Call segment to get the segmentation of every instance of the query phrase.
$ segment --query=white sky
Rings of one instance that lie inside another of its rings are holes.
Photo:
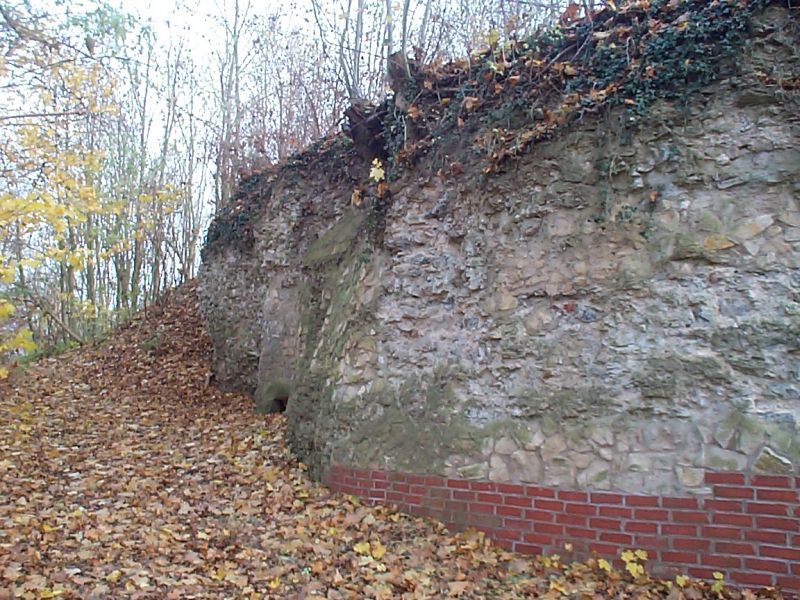
[[[123,10],[137,15],[144,21],[151,21],[153,26],[159,34],[170,32],[174,33],[182,31],[190,32],[196,43],[195,47],[200,50],[209,44],[201,42],[206,32],[217,27],[213,17],[227,13],[232,15],[234,0],[117,0]],[[286,17],[296,16],[300,23],[305,9],[310,9],[310,5],[301,0],[302,8],[297,7],[298,3],[285,0],[240,0],[240,8],[243,12],[249,6],[249,15],[271,14],[277,9],[283,9]],[[336,4],[333,0],[323,0],[322,4]]]

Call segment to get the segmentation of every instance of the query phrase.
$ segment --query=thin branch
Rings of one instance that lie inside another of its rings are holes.
[[[81,345],[85,343],[84,338],[74,331],[56,314],[57,310],[50,305],[44,298],[31,289],[19,286],[15,287],[21,294],[25,298],[42,312],[46,316],[50,318],[61,328],[64,333],[74,341]]]
[[[57,42],[51,38],[49,38],[40,32],[26,27],[16,16],[12,14],[8,7],[0,3],[0,13],[7,27],[13,31],[20,39],[26,40],[30,40],[47,45],[49,47],[54,48],[58,46]]]
[[[77,111],[69,111],[49,113],[26,113],[11,115],[0,115],[0,121],[5,121],[15,119],[42,118],[54,118],[66,116],[85,116],[89,113],[87,111],[79,110]]]

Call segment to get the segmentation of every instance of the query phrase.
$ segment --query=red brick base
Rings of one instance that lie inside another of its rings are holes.
[[[571,543],[576,558],[587,558],[592,552],[613,559],[626,549],[644,549],[649,553],[648,571],[665,577],[680,573],[709,580],[715,570],[723,573],[727,582],[747,586],[778,586],[793,594],[800,593],[800,477],[774,476],[748,476],[738,473],[707,472],[706,482],[714,492],[704,498],[639,495],[609,492],[571,491],[539,486],[456,479],[335,466],[330,467],[326,483],[335,491],[356,495],[371,503],[395,504],[402,511],[416,515],[434,517],[455,528],[473,527],[483,531],[500,546],[525,554],[564,553],[564,544]]]

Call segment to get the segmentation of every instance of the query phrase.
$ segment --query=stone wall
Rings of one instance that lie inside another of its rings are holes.
[[[450,159],[443,148],[390,184],[391,202],[386,213],[351,205],[352,187],[339,172],[358,158],[347,148],[328,147],[317,159],[250,180],[243,189],[243,242],[212,238],[206,248],[201,278],[204,306],[216,353],[215,372],[221,384],[251,391],[264,410],[287,396],[291,441],[296,451],[321,475],[332,461],[358,467],[577,489],[704,495],[713,493],[705,479],[707,469],[794,475],[800,466],[800,128],[798,93],[774,82],[800,71],[795,24],[787,9],[772,7],[758,24],[752,42],[736,71],[692,98],[688,105],[657,103],[643,120],[616,110],[535,148],[499,175],[481,176],[482,157],[456,148],[464,173],[446,175],[439,168]]]

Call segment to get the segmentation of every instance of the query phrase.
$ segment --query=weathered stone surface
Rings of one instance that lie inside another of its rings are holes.
[[[490,458],[489,469],[489,480],[497,482],[504,482],[510,480],[510,474],[508,466],[504,457],[500,455],[494,455]]]
[[[516,441],[509,437],[505,436],[498,439],[495,443],[494,449],[496,453],[503,455],[507,455],[511,454],[517,450],[518,448]]]
[[[687,488],[692,488],[700,486],[704,483],[705,475],[705,469],[685,466],[678,466],[677,471],[680,483]]]
[[[714,439],[720,447],[726,449],[731,447],[734,443],[735,436],[737,435],[738,431],[736,424],[728,421],[724,421],[718,424],[717,428],[714,434]]]
[[[510,472],[512,480],[533,483],[541,481],[543,476],[543,467],[542,462],[537,453],[523,450],[518,450],[510,455]]]
[[[586,469],[592,463],[594,459],[594,455],[590,453],[579,453],[571,455],[571,460],[577,469]]]
[[[781,213],[778,217],[779,221],[791,227],[800,228],[800,212],[792,212],[786,211]]]
[[[277,398],[288,396],[289,437],[296,452],[319,474],[332,459],[356,465],[605,489],[705,493],[704,468],[796,473],[800,467],[800,159],[798,95],[764,86],[754,74],[772,65],[798,72],[798,57],[782,43],[759,43],[735,73],[683,107],[660,102],[634,127],[617,111],[536,147],[505,173],[483,178],[481,158],[466,151],[458,155],[465,173],[449,179],[437,176],[446,149],[433,146],[429,157],[391,183],[392,197],[384,212],[351,206],[352,185],[344,167],[285,169],[273,177],[247,182],[258,190],[259,216],[251,225],[252,245],[215,245],[206,249],[201,278],[203,305],[215,350],[215,375],[221,385],[253,392],[261,409],[270,410]],[[764,35],[788,35],[779,23],[791,22],[777,7]]]
[[[600,446],[613,446],[614,442],[614,436],[610,427],[606,426],[599,426],[591,431],[590,436],[591,441]]]
[[[612,484],[611,471],[611,465],[610,461],[599,459],[594,459],[588,466],[577,475],[577,482],[579,486],[583,488],[600,489],[610,489]]]
[[[748,460],[746,455],[734,451],[712,447],[706,448],[706,455],[704,465],[716,470],[727,471],[743,471],[747,465]]]
[[[761,215],[752,219],[747,219],[736,224],[732,232],[732,236],[739,241],[749,240],[760,234],[765,230],[773,223],[773,219],[771,215]]]
[[[547,463],[558,457],[562,457],[567,448],[567,442],[565,438],[562,434],[553,434],[546,439],[540,451],[542,457]]]
[[[457,468],[457,475],[462,478],[469,479],[482,479],[487,477],[489,470],[487,463],[474,463],[476,464],[467,465]]]
[[[758,456],[754,464],[754,471],[761,473],[791,473],[795,470],[791,460],[787,457],[780,455],[769,447],[765,447]]]
[[[534,450],[540,447],[544,443],[545,439],[544,433],[538,429],[534,429],[533,431],[529,433],[529,436],[523,445],[526,450]]]
[[[555,486],[574,487],[576,484],[575,469],[571,462],[567,459],[562,457],[558,457],[545,464],[544,468],[545,472],[543,477],[543,481],[552,482],[548,484]]]

